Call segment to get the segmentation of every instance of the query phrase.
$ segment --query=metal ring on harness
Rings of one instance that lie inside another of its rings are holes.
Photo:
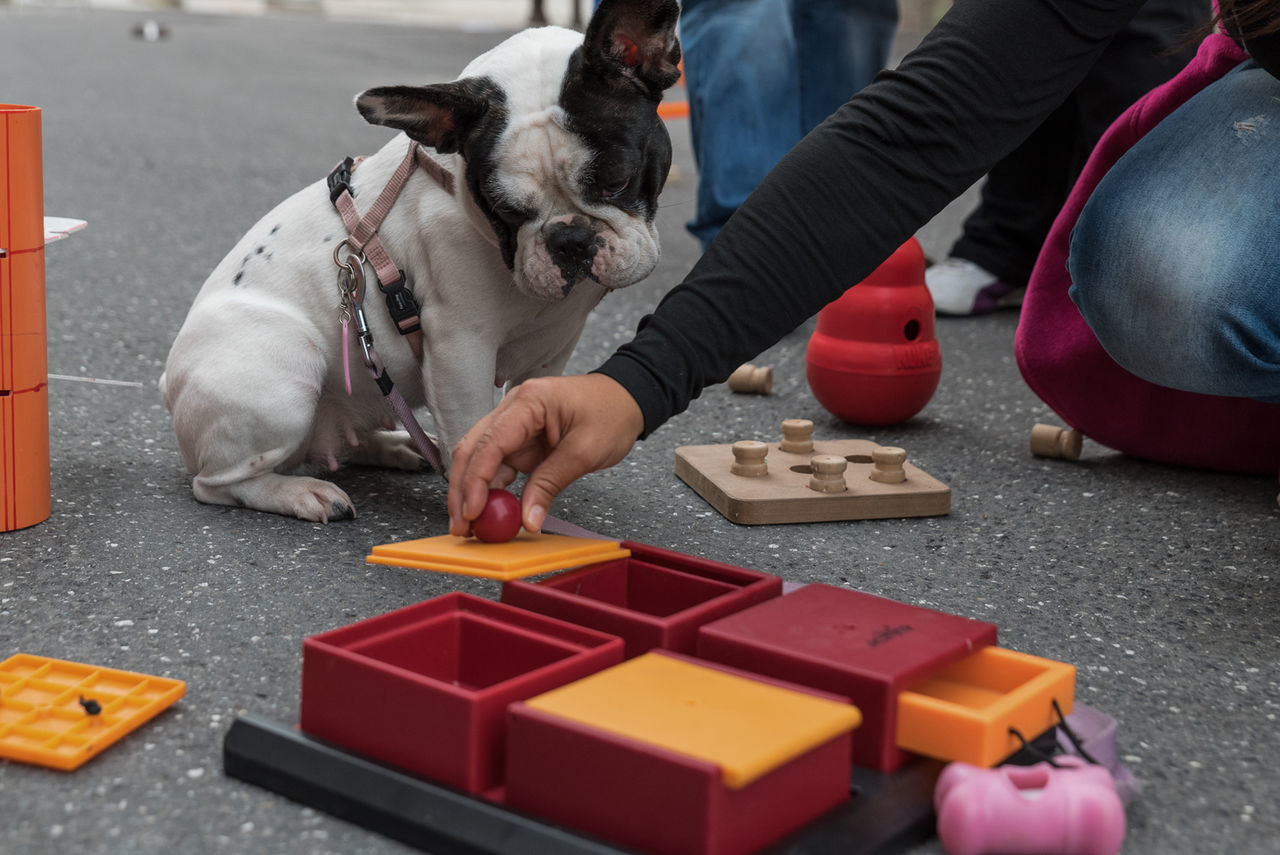
[[[349,287],[339,286],[344,295],[344,299],[349,300],[357,338],[360,343],[364,365],[377,376],[383,373],[373,350],[373,338],[363,308],[363,301],[365,290],[364,255],[353,251],[347,239],[343,239],[334,249],[333,258],[335,264],[349,275]],[[350,251],[344,260],[339,260],[339,253],[345,247]]]
[[[364,253],[355,249],[351,244],[349,239],[345,238],[335,245],[333,252],[333,263],[340,269],[344,268],[351,272],[352,276],[360,278],[359,285],[364,286],[363,269],[356,270],[363,267],[366,260]],[[345,248],[349,253],[344,261],[339,258],[339,254]],[[363,292],[358,296],[363,299]]]

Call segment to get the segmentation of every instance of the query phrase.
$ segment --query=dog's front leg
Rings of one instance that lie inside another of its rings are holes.
[[[577,336],[566,342],[564,346],[549,359],[532,365],[508,378],[506,385],[508,390],[530,379],[538,377],[558,376],[562,374],[569,359],[577,344]]]
[[[494,408],[495,402],[495,383],[496,355],[492,350],[480,351],[473,343],[484,338],[478,334],[474,337],[451,337],[453,346],[446,340],[437,340],[433,351],[445,354],[445,358],[436,361],[428,357],[424,362],[423,381],[427,405],[432,415],[446,472],[449,466],[453,448],[473,425]]]

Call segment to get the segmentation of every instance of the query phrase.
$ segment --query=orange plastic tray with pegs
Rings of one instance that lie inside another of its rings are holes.
[[[15,654],[0,664],[0,757],[66,771],[74,770],[161,712],[185,694],[185,682],[27,654]]]

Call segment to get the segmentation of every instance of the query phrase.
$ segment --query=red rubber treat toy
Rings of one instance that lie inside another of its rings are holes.
[[[481,541],[492,543],[502,543],[512,540],[520,531],[522,524],[521,502],[511,493],[501,488],[492,488],[489,492],[486,504],[481,513],[471,524],[472,534]]]

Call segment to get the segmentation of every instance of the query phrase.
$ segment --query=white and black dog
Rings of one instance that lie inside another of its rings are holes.
[[[300,473],[350,462],[406,468],[424,465],[406,433],[394,430],[383,391],[360,370],[347,386],[346,334],[340,320],[340,265],[367,281],[364,317],[382,363],[409,405],[430,410],[444,455],[494,404],[495,388],[562,371],[591,310],[606,292],[633,284],[652,272],[660,253],[653,217],[671,162],[670,138],[655,108],[678,75],[677,0],[603,0],[583,34],[555,27],[525,30],[477,58],[450,84],[374,88],[358,96],[356,106],[367,121],[404,131],[336,182],[321,180],[284,201],[251,229],[204,283],[172,347],[160,384],[198,500],[324,521],[354,516],[354,504],[337,485]],[[420,310],[421,347],[402,337],[378,289],[372,262],[347,252],[348,231],[332,200],[346,187],[360,212],[367,210],[412,149],[411,140],[431,149],[426,168],[414,168],[377,234]],[[360,346],[349,357],[360,368]]]

